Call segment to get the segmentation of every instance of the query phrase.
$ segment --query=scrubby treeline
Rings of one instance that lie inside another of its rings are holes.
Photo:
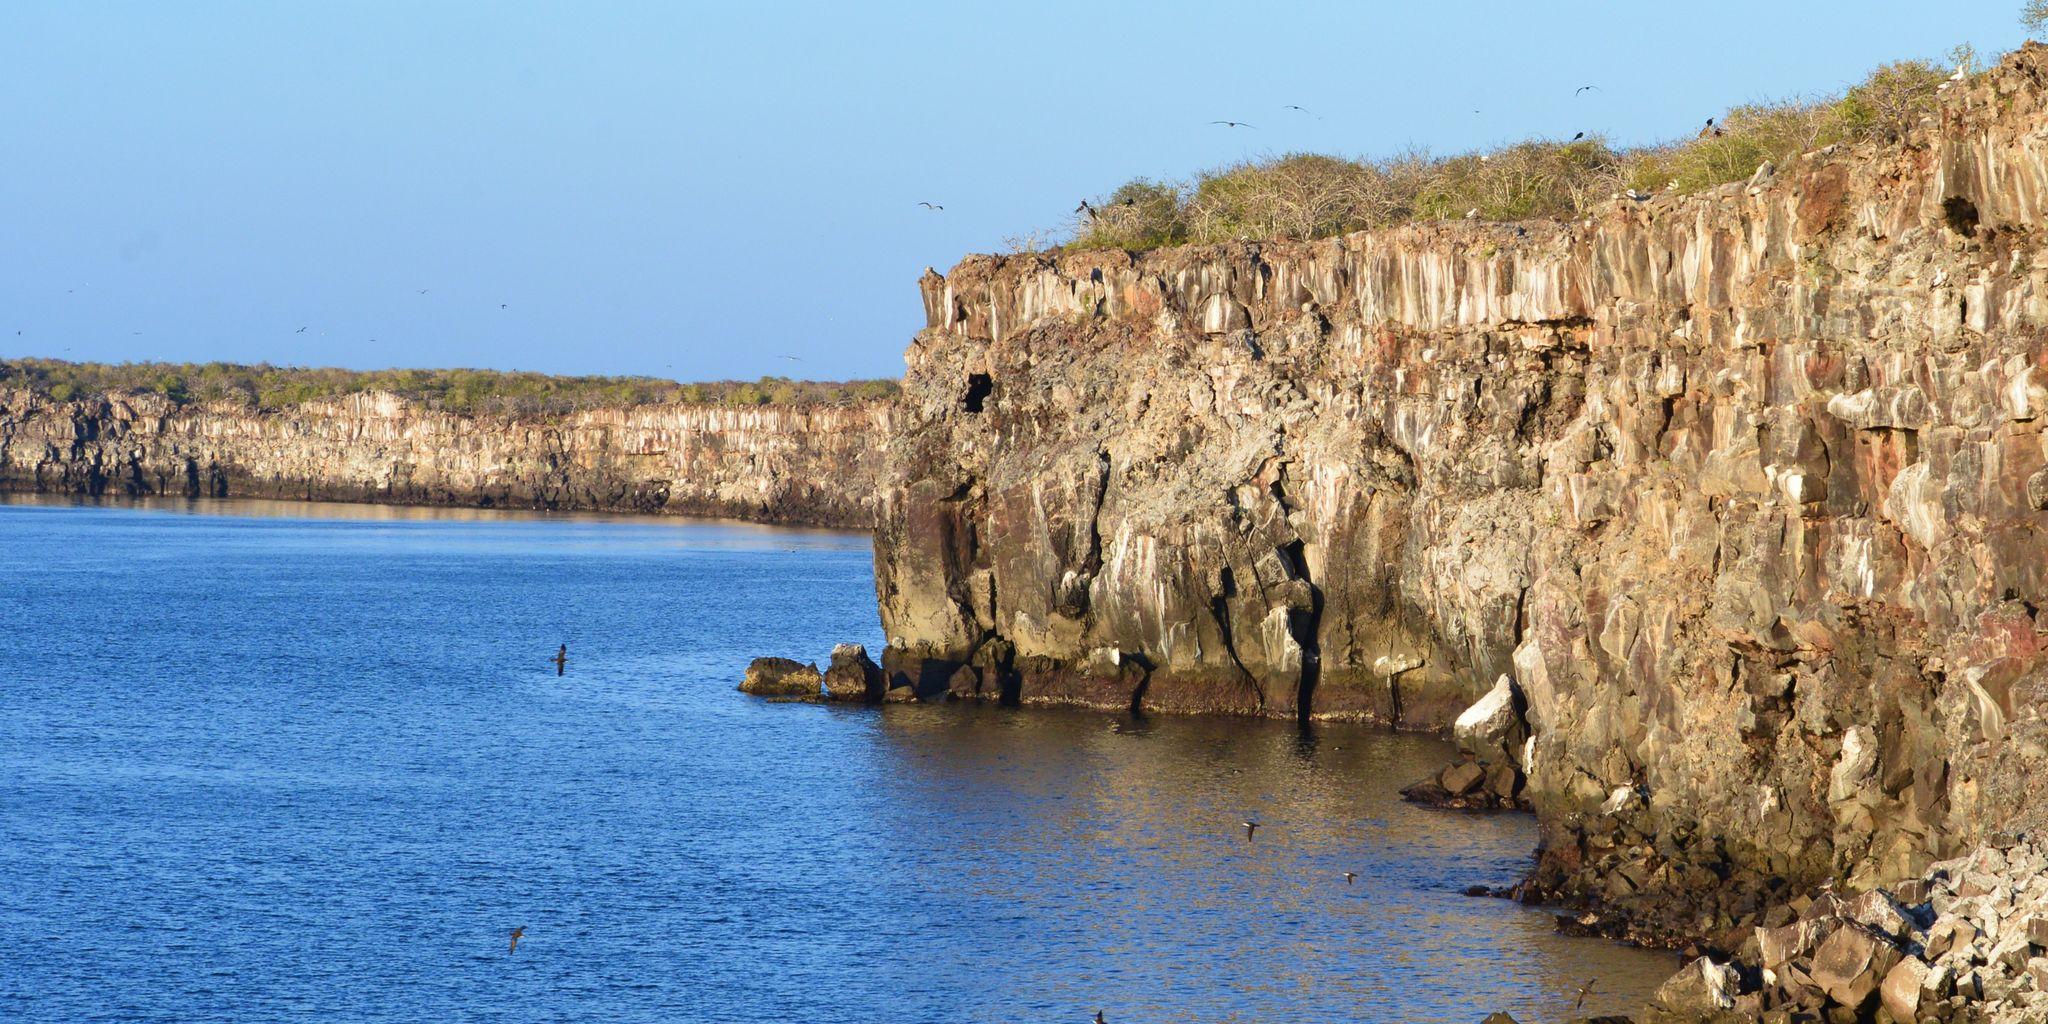
[[[29,358],[0,361],[0,388],[27,388],[59,400],[100,393],[152,392],[181,404],[192,402],[228,403],[249,408],[276,409],[312,400],[372,391],[390,392],[442,409],[465,414],[542,415],[592,408],[671,403],[728,406],[845,404],[894,396],[898,387],[894,380],[818,382],[766,376],[757,381],[686,383],[647,377],[566,376],[473,369],[397,369],[366,371],[220,363],[85,363]]]
[[[1691,193],[1749,177],[1761,164],[1837,142],[1899,138],[1934,108],[1937,95],[1954,72],[1971,70],[1973,55],[1963,47],[1944,61],[1908,60],[1884,65],[1838,96],[1737,106],[1688,139],[1619,150],[1597,135],[1568,142],[1531,140],[1488,152],[1440,157],[1417,151],[1375,160],[1300,153],[1218,168],[1184,182],[1135,179],[1091,205],[1077,225],[1070,247],[1143,249],[1182,243],[1274,238],[1315,238],[1412,221],[1474,216],[1494,221],[1574,216],[1622,191]]]

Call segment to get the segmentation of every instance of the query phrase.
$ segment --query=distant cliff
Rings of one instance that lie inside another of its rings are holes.
[[[866,528],[871,524],[882,440],[891,415],[887,404],[728,407],[674,404],[635,405],[532,417],[452,414],[385,393],[355,394],[260,412],[228,404],[176,404],[156,394],[95,395],[61,402],[26,390],[0,390],[0,490],[129,495],[239,496],[552,510],[590,510],[723,516],[766,522]]]
[[[1903,878],[1994,833],[2048,823],[2048,260],[2042,259],[2048,186],[2048,50],[2032,46],[1944,94],[1939,113],[1901,143],[1829,147],[1701,195],[1619,199],[1580,222],[1423,224],[1320,241],[972,258],[922,283],[928,326],[912,344],[877,536],[878,587],[895,677],[959,694],[1116,707],[1346,717],[1437,729],[1505,672],[1515,680],[1534,739],[1519,755],[1546,837],[1536,890],[1655,920],[1653,932],[1740,940],[1762,905],[1834,879],[1856,886]]]

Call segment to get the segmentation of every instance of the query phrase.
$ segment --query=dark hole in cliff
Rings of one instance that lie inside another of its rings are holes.
[[[1942,206],[1944,221],[1951,230],[1965,237],[1973,237],[1978,226],[1979,216],[1977,209],[1969,200],[1959,196],[1953,196],[1944,200]]]
[[[1305,557],[1305,543],[1298,538],[1279,549],[1291,576],[1308,584],[1310,607],[1306,609],[1290,608],[1287,616],[1289,632],[1301,652],[1301,669],[1296,704],[1298,721],[1308,722],[1313,712],[1313,696],[1320,677],[1319,625],[1324,603],[1323,593],[1310,577]]]
[[[993,384],[991,376],[985,373],[974,373],[969,376],[967,390],[963,399],[963,409],[969,413],[979,413],[983,411],[985,402],[992,392]]]

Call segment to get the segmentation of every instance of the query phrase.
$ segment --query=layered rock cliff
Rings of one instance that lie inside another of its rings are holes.
[[[725,516],[760,521],[865,528],[872,522],[881,441],[892,413],[887,405],[734,408],[685,405],[640,405],[534,418],[455,415],[388,394],[368,393],[263,412],[228,406],[178,405],[154,394],[113,395],[61,402],[20,390],[0,392],[0,489],[88,494],[238,496],[563,510],[573,509]]]
[[[1815,151],[1703,195],[1616,201],[1579,223],[1427,223],[1321,241],[973,258],[922,283],[928,324],[912,344],[877,533],[877,583],[895,681],[968,695],[1124,707],[1356,718],[1438,729],[1503,673],[1515,680],[1532,733],[1520,756],[1545,836],[1532,894],[1575,900],[1648,938],[1703,938],[1732,949],[1763,904],[1833,879],[1858,887],[1907,877],[1997,831],[2040,826],[2048,803],[2048,617],[2048,250],[2041,247],[2048,192],[2048,51],[2034,46],[1946,93],[1940,113],[1903,142]]]

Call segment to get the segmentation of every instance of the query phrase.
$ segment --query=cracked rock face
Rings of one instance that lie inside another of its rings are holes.
[[[832,408],[649,406],[597,409],[555,417],[525,419],[447,414],[389,394],[368,393],[260,413],[236,407],[179,406],[153,394],[114,395],[60,403],[19,390],[0,392],[0,490],[101,494],[284,498],[535,509],[690,514],[849,527],[870,525],[889,407],[879,405]]]
[[[2040,244],[2048,184],[2048,51],[2032,46],[1946,93],[1941,113],[1902,143],[1838,148],[1789,159],[1754,184],[1611,205],[1573,224],[1424,224],[1321,241],[973,258],[922,283],[928,325],[912,344],[877,527],[877,582],[893,678],[991,698],[1277,715],[1327,715],[1441,729],[1505,673],[1527,701],[1529,790],[1544,826],[1544,853],[1529,894],[1584,902],[1653,942],[1743,935],[1765,902],[1834,878],[1859,887],[1908,876],[1990,829],[2043,820],[2047,623],[2048,253]],[[1600,810],[1623,787],[1642,797]]]

